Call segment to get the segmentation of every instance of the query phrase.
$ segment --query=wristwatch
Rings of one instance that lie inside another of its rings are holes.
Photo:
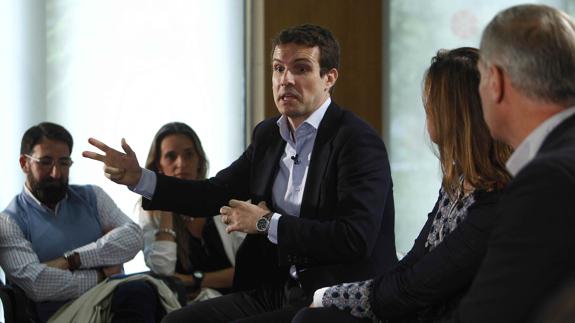
[[[74,271],[80,268],[81,266],[81,259],[78,252],[70,251],[65,253],[64,253],[63,257],[67,262],[69,271]]]
[[[257,220],[256,224],[256,228],[257,232],[264,234],[266,234],[268,232],[270,224],[271,217],[273,213],[272,212],[268,212],[268,213],[264,215],[259,219]]]
[[[198,290],[201,289],[202,282],[204,277],[204,272],[200,271],[201,270],[197,270],[193,272],[192,275],[194,278],[194,283],[193,288],[194,290]]]

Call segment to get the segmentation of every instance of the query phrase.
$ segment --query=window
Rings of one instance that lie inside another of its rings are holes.
[[[61,124],[71,132],[75,141],[70,183],[99,185],[112,197],[123,211],[137,221],[135,207],[139,196],[103,177],[101,164],[81,157],[81,151],[94,148],[87,143],[88,137],[95,137],[120,150],[120,138],[125,137],[138,156],[140,164],[144,165],[154,133],[166,122],[179,121],[189,124],[199,135],[210,162],[210,174],[214,174],[237,158],[244,149],[244,10],[242,1],[227,0],[209,1],[171,0],[167,1],[115,0],[82,1],[68,0],[51,0],[43,2],[12,1],[2,2],[0,18],[10,31],[0,34],[11,42],[13,49],[3,53],[15,53],[6,64],[15,79],[2,78],[2,87],[11,93],[10,109],[2,109],[2,120],[11,120],[8,136],[2,136],[2,146],[11,148],[3,156],[1,165],[10,170],[8,181],[4,181],[0,202],[3,209],[16,193],[21,191],[24,179],[18,166],[19,144],[23,132],[32,125],[42,121],[51,121]],[[147,270],[141,258],[137,265],[126,271]]]
[[[421,99],[422,82],[424,71],[428,68],[431,59],[440,48],[450,49],[465,46],[478,47],[482,31],[487,23],[501,10],[524,2],[522,1],[503,0],[477,1],[468,0],[448,1],[392,0],[389,5],[390,36],[389,51],[389,74],[390,94],[389,117],[390,137],[387,144],[390,150],[390,159],[394,184],[396,215],[396,237],[398,251],[403,254],[410,250],[437,198],[440,186],[441,174],[437,158],[433,155],[425,126],[425,115]],[[568,1],[539,1],[567,11],[573,15],[574,0]]]

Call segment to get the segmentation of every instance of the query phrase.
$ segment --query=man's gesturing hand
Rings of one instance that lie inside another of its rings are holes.
[[[103,152],[103,154],[90,151],[84,151],[81,156],[99,161],[104,163],[104,173],[107,178],[119,184],[123,184],[131,187],[135,186],[139,182],[142,172],[135,154],[124,138],[122,138],[121,145],[125,153],[120,152],[108,146],[102,142],[94,138],[89,138],[89,143]]]

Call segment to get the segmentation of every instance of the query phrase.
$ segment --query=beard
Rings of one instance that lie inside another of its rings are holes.
[[[41,202],[49,206],[54,206],[65,197],[68,187],[68,179],[66,178],[55,179],[49,176],[45,178],[38,181],[34,178],[32,174],[28,174],[28,181],[30,185],[30,190],[33,195]]]

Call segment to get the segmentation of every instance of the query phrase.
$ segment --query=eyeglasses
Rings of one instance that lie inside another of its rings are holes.
[[[73,163],[73,160],[69,157],[65,157],[58,159],[57,160],[50,157],[47,157],[37,158],[27,154],[25,154],[26,157],[40,165],[41,167],[46,168],[52,168],[57,163],[58,166],[64,169],[71,167]]]

